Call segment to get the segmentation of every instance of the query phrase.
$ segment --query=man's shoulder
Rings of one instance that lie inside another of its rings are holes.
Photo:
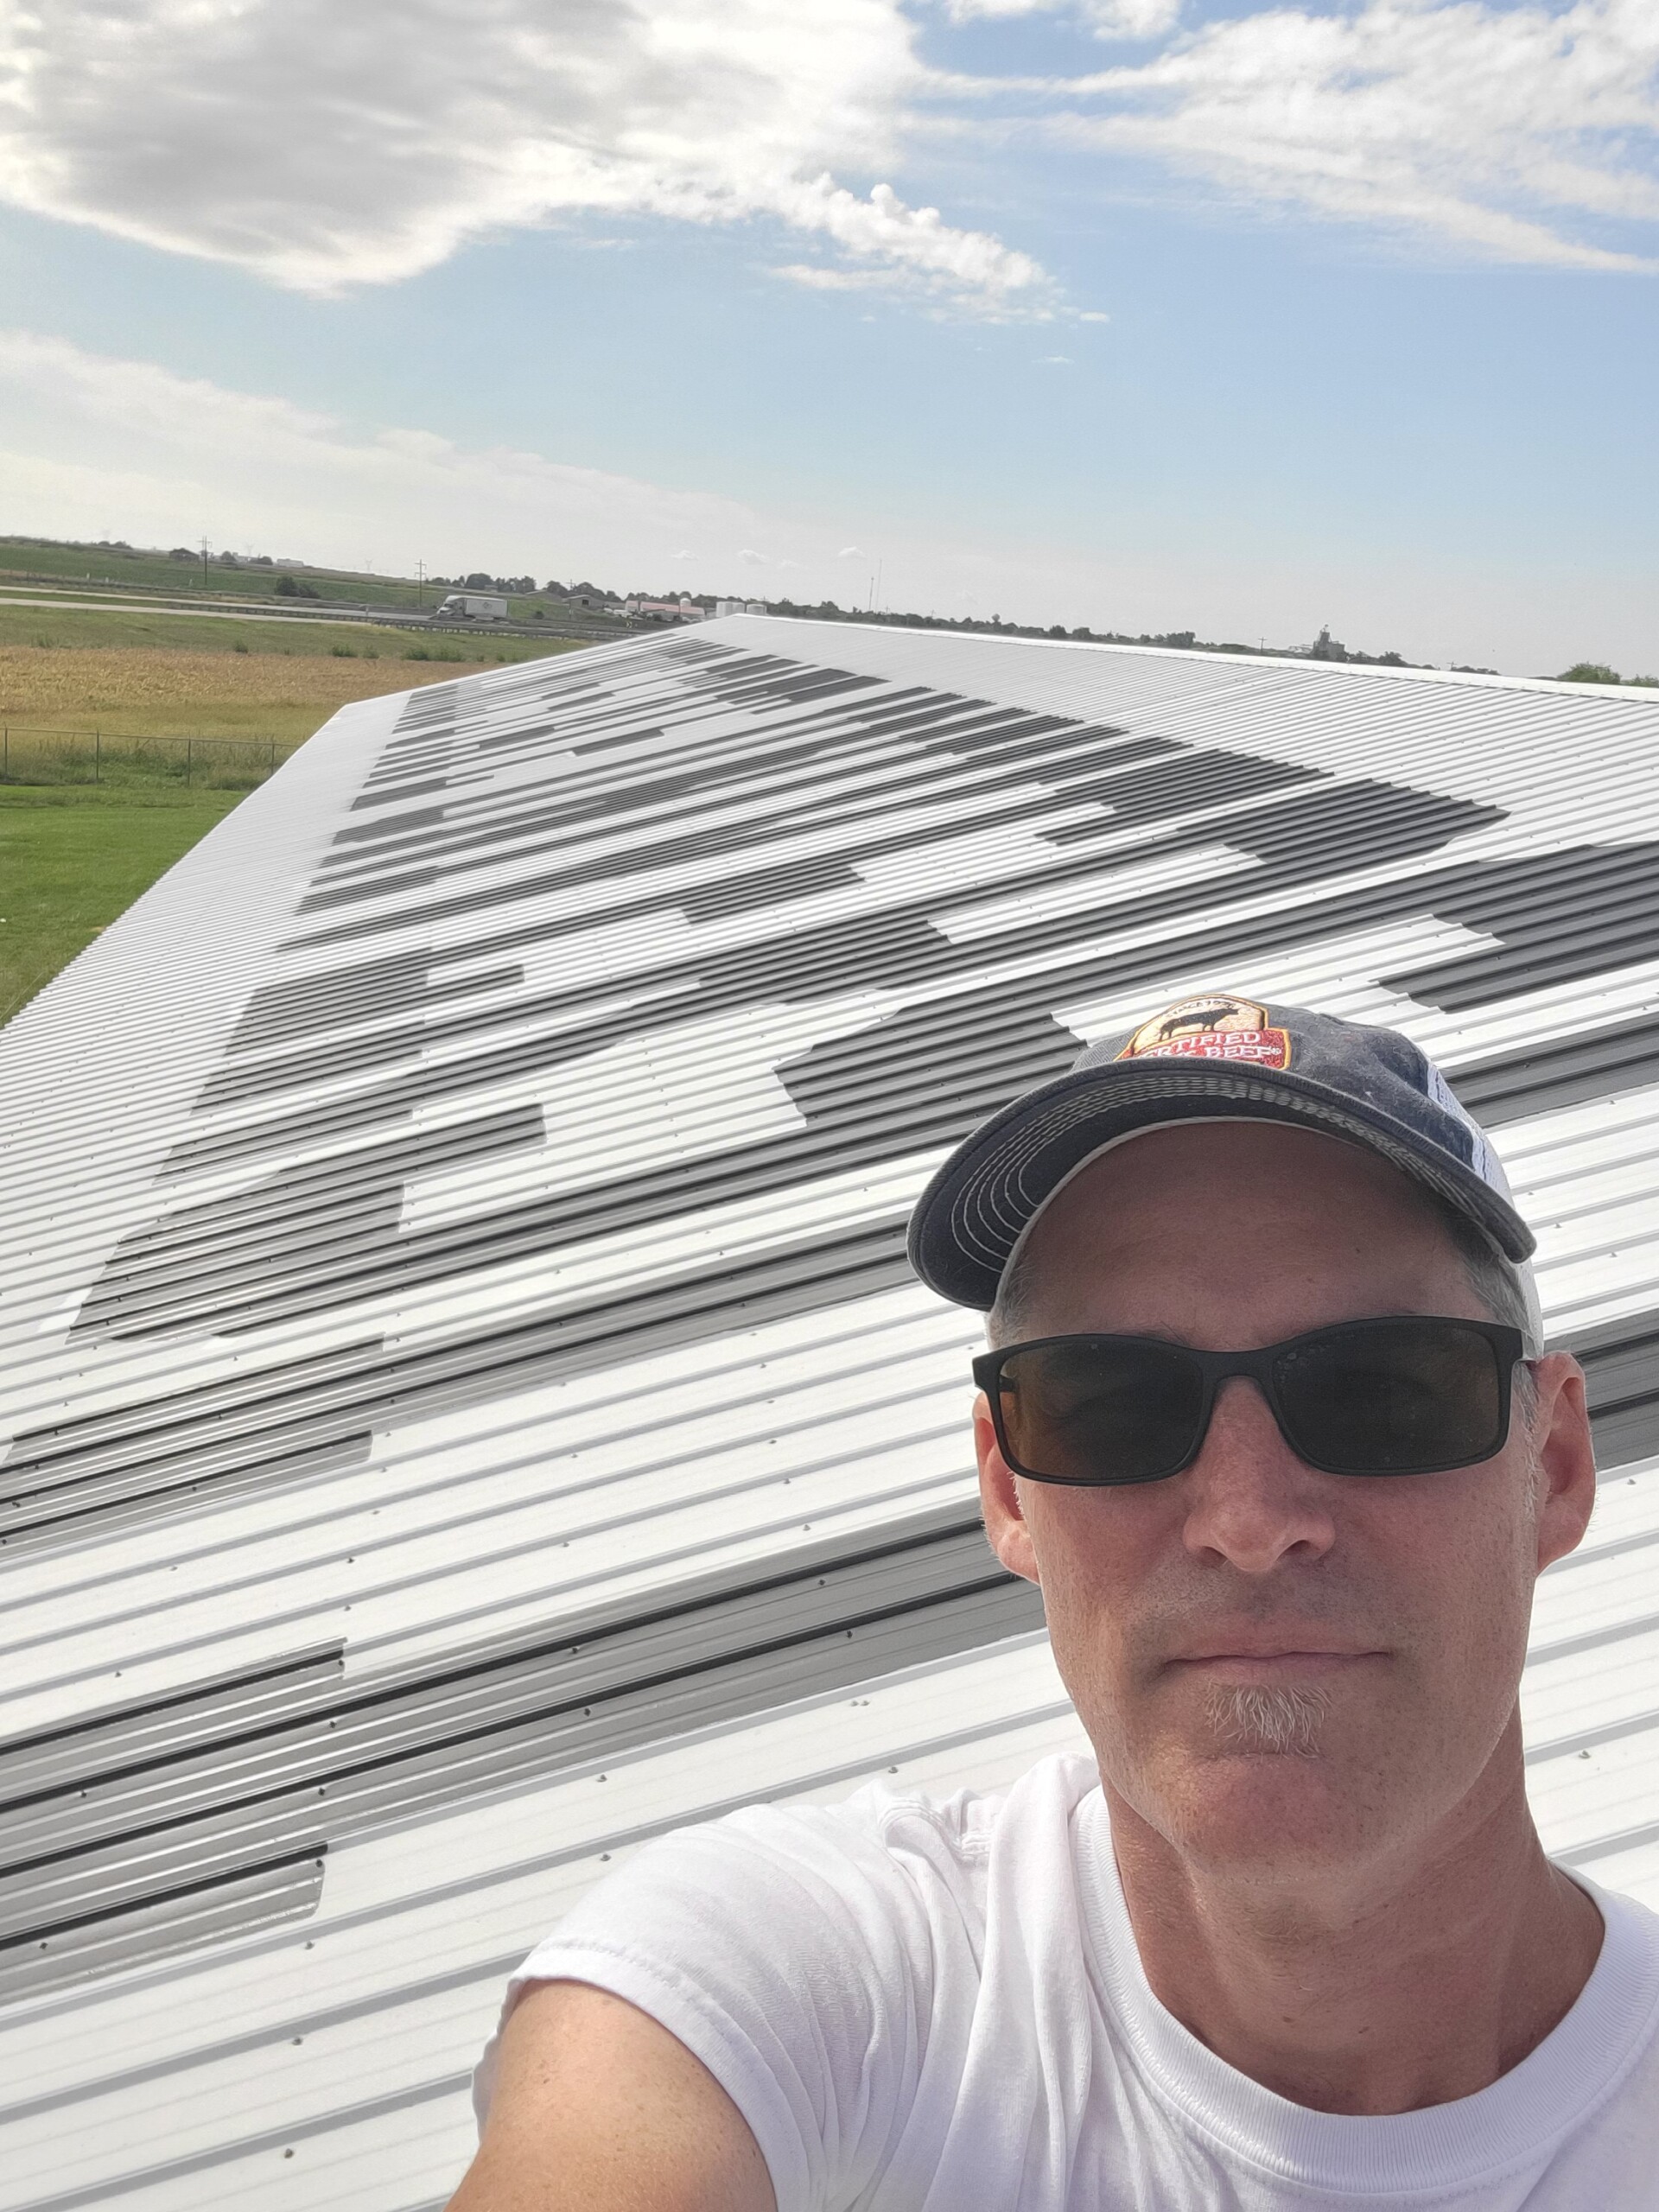
[[[935,1862],[942,1857],[963,1865],[982,1864],[1001,1844],[1062,1845],[1075,1810],[1099,1785],[1093,1759],[1068,1752],[1039,1760],[1004,1790],[984,1790],[965,1786],[942,1796],[920,1784],[906,1786],[885,1776],[874,1779],[844,1799],[823,1804],[749,1807],[715,1825],[786,1857],[798,1852],[847,1851],[860,1858],[871,1852],[900,1860],[918,1853]]]
[[[822,1985],[906,1986],[940,1945],[982,1927],[999,1856],[1043,1868],[1071,1851],[1073,1812],[1098,1785],[1092,1762],[1067,1756],[1040,1760],[1001,1792],[964,1789],[941,1795],[882,1776],[836,1803],[753,1805],[652,1840],[582,1897],[518,1978],[591,1980],[664,2018],[662,2004],[645,2001],[618,1961],[659,1983],[671,1970],[689,1987],[736,1982],[753,1989],[804,1975]]]

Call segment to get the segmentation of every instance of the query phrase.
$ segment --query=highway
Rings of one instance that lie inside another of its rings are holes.
[[[0,585],[0,606],[17,606],[70,611],[110,609],[240,621],[267,621],[279,624],[301,620],[351,622],[388,622],[397,625],[424,624],[425,619],[404,609],[377,613],[328,607],[315,609],[296,607],[291,612],[270,612],[204,607],[156,599],[128,599],[108,596],[62,597],[18,594]]]

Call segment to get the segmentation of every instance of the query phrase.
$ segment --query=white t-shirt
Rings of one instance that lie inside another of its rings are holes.
[[[1104,1802],[1088,1760],[1062,1757],[1039,1764],[1003,1798],[962,1794],[942,1804],[874,1785],[833,1809],[754,1808],[656,1841],[594,1891],[525,1962],[507,1999],[536,1980],[573,1979],[618,1993],[658,2019],[702,2060],[745,2114],[767,2163],[781,2212],[1652,2212],[1659,2204],[1659,1918],[1630,1899],[1592,1891],[1606,1923],[1599,1959],[1580,1999],[1553,2033],[1516,2068],[1475,2096],[1395,2117],[1332,2116],[1291,2103],[1234,2069],[1193,2037],[1156,1999],[1144,1978],[1117,1878]],[[475,2093],[481,2120],[490,2096],[492,2052],[486,2052]]]

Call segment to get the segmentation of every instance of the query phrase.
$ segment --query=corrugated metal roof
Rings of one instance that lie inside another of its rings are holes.
[[[1659,698],[1542,684],[740,618],[346,709],[0,1036],[7,1209],[0,1250],[7,1738],[0,1746],[0,2041],[10,2204],[319,2207],[397,2212],[443,2202],[470,2148],[465,2083],[510,1964],[608,1859],[667,1824],[752,1796],[836,1794],[873,1770],[988,1784],[1077,1734],[1025,1588],[1001,1575],[976,1534],[964,1420],[974,1324],[908,1279],[901,1224],[931,1166],[973,1120],[1099,1035],[1186,989],[1230,986],[1397,1024],[1432,1049],[1494,1135],[1537,1230],[1550,1328],[1587,1359],[1606,1474],[1590,1542],[1543,1583],[1526,1690],[1535,1802],[1553,1848],[1659,1900]]]

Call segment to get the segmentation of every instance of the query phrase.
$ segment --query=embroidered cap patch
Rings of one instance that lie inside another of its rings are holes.
[[[1179,1002],[1140,1027],[1119,1055],[1119,1058],[1145,1057],[1221,1061],[1278,1069],[1289,1066],[1290,1042],[1286,1030],[1270,1026],[1265,1007],[1229,994],[1209,994]]]

